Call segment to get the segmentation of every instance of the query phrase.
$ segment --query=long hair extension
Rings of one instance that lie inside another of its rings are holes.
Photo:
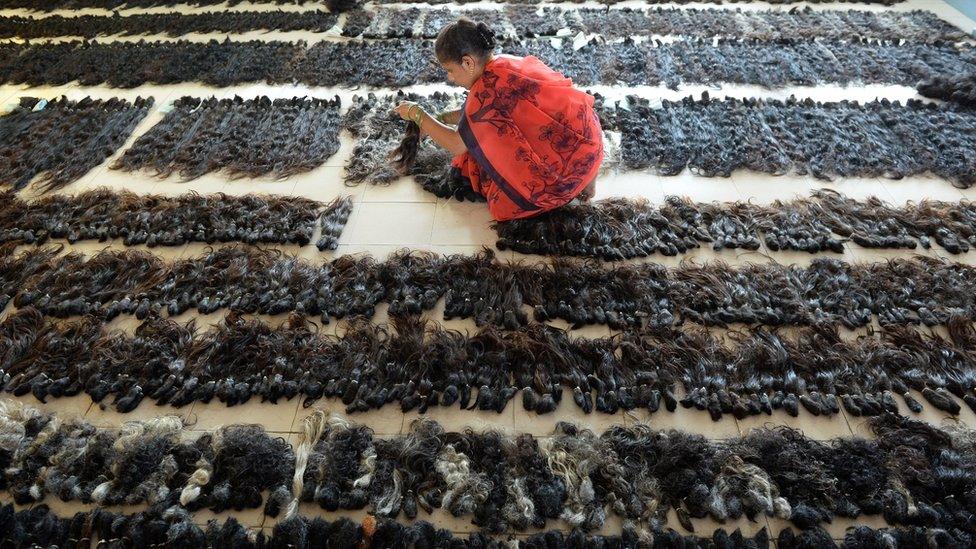
[[[38,18],[13,16],[0,18],[0,38],[18,38],[26,40],[50,37],[79,37],[90,39],[102,36],[131,36],[164,34],[171,37],[178,37],[193,33],[219,33],[234,34],[257,30],[325,32],[334,27],[338,19],[338,14],[318,10],[296,11],[224,12],[215,11],[187,15],[176,13],[135,14],[126,16],[80,15],[67,17],[55,15]]]
[[[0,144],[7,152],[0,160],[0,185],[19,191],[33,181],[44,191],[61,188],[82,177],[121,147],[140,121],[146,116],[153,103],[153,98],[138,98],[133,102],[117,99],[100,100],[89,98],[78,101],[70,101],[64,98],[48,101],[24,96],[12,112],[0,117]]]
[[[965,318],[950,318],[947,337],[893,325],[877,334],[846,341],[833,326],[819,325],[785,334],[768,328],[733,332],[725,343],[700,327],[662,328],[646,332],[627,330],[614,337],[589,339],[570,336],[566,331],[541,324],[506,332],[491,325],[469,336],[415,317],[397,318],[392,327],[352,321],[344,337],[318,333],[297,313],[277,327],[231,314],[222,324],[205,331],[163,319],[148,319],[131,336],[104,328],[92,318],[66,323],[46,322],[36,310],[26,307],[0,323],[0,349],[3,353],[4,390],[18,396],[30,393],[42,401],[85,392],[100,406],[128,413],[144,400],[179,407],[215,399],[231,407],[254,398],[271,402],[301,397],[307,406],[321,397],[341,400],[349,414],[394,404],[406,412],[440,406],[501,411],[516,397],[527,411],[543,414],[556,410],[565,392],[583,412],[616,413],[620,410],[674,411],[678,406],[706,411],[716,422],[726,414],[741,418],[772,414],[775,409],[796,417],[801,411],[828,418],[841,412],[857,417],[899,412],[897,397],[914,413],[922,412],[922,401],[948,414],[958,415],[963,404],[976,411],[976,378],[971,373],[976,352],[976,333]]]
[[[338,241],[352,212],[353,206],[353,201],[351,196],[339,197],[325,207],[319,217],[320,225],[320,236],[315,246],[321,251],[330,250],[336,250],[338,247]]]
[[[192,242],[292,243],[305,246],[311,239],[320,204],[313,200],[293,196],[257,195],[233,196],[220,193],[205,195],[189,193],[174,197],[138,194],[101,188],[74,195],[51,195],[32,202],[25,202],[13,197],[0,199],[0,242],[17,242],[42,244],[51,239],[65,239],[70,243],[87,240],[120,239],[124,245],[177,246]],[[344,219],[339,215],[331,225],[334,238],[338,238],[344,226]],[[337,215],[337,205],[326,206],[321,215],[331,219]]]
[[[249,100],[183,97],[175,102],[174,107],[161,122],[144,134],[113,164],[112,168],[128,171],[145,170],[164,178],[177,172],[183,180],[190,180],[211,172],[224,171],[232,178],[270,176],[280,179],[311,170],[324,164],[339,149],[339,98],[331,100],[301,98],[273,99],[262,97]]]
[[[0,300],[0,310],[5,309],[8,304],[23,287],[29,279],[41,273],[52,265],[53,261],[63,250],[63,246],[55,245],[25,249],[17,254],[16,250],[19,245],[15,242],[8,242],[0,245]]]
[[[965,75],[952,77],[942,76],[928,80],[919,84],[917,88],[920,95],[955,103],[968,107],[976,107],[976,72]]]
[[[961,151],[974,148],[976,117],[973,111],[910,100],[906,104],[884,100],[861,104],[855,102],[821,103],[810,99],[798,100],[730,99],[712,100],[705,93],[700,101],[689,97],[677,102],[664,101],[660,108],[652,108],[648,100],[630,97],[628,107],[615,115],[622,133],[621,142],[624,165],[632,169],[652,168],[662,175],[675,175],[687,169],[699,175],[729,177],[735,170],[746,169],[776,175],[795,173],[829,180],[839,177],[886,177],[895,179],[926,173],[932,173],[966,189],[976,181],[971,156]],[[749,135],[746,146],[739,138]],[[707,150],[717,154],[701,154]]]

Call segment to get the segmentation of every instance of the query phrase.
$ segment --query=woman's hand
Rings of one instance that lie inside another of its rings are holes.
[[[418,114],[422,114],[424,111],[417,103],[408,101],[402,101],[394,110],[402,119],[413,122],[417,121]]]

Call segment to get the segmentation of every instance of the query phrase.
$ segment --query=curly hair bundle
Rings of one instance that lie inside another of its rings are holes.
[[[295,31],[302,30],[322,33],[334,27],[338,20],[338,14],[324,11],[313,10],[296,12],[276,10],[272,11],[216,11],[187,15],[176,13],[158,13],[126,15],[88,15],[66,16],[54,15],[39,18],[15,16],[0,17],[0,38],[18,38],[26,40],[51,37],[79,37],[90,39],[102,36],[132,36],[161,34],[172,37],[182,36],[193,33],[243,33],[256,30]]]
[[[676,512],[687,530],[695,531],[691,518],[733,519],[779,517],[807,530],[838,517],[882,515],[890,525],[939,529],[947,539],[966,542],[974,537],[972,492],[976,484],[973,431],[960,427],[944,430],[922,422],[885,414],[869,420],[875,439],[845,438],[817,441],[787,427],[753,429],[746,435],[718,442],[678,430],[656,430],[644,424],[610,427],[602,435],[560,421],[549,438],[476,431],[449,432],[432,420],[415,420],[406,434],[377,438],[369,429],[317,411],[306,419],[296,448],[253,425],[228,425],[194,439],[180,436],[184,428],[179,418],[165,417],[125,424],[121,429],[98,429],[82,420],[67,420],[32,409],[6,405],[2,408],[4,447],[3,487],[20,503],[36,502],[49,494],[64,500],[102,503],[130,501],[173,510],[265,508],[267,514],[294,521],[300,501],[313,502],[330,511],[367,509],[380,518],[414,517],[437,508],[470,520],[486,534],[513,532],[558,523],[586,532],[601,528],[611,514],[621,518],[629,534],[644,539],[665,525],[668,512]]]
[[[138,124],[147,114],[153,103],[153,98],[138,98],[133,102],[117,99],[100,100],[87,98],[76,102],[61,98],[49,101],[25,96],[11,112],[0,117],[0,146],[5,152],[0,158],[0,185],[19,191],[32,182],[45,191],[61,188],[80,178],[100,164],[122,146]]]
[[[884,99],[862,104],[855,102],[822,103],[811,100],[791,98],[785,101],[758,99],[710,99],[706,93],[701,100],[688,98],[675,102],[663,100],[660,107],[652,107],[648,100],[630,96],[612,115],[620,131],[623,164],[632,169],[652,168],[663,175],[674,175],[687,168],[698,175],[727,177],[740,168],[776,175],[794,173],[828,180],[840,177],[884,177],[896,179],[930,173],[950,181],[961,188],[976,184],[976,159],[968,152],[976,149],[976,112],[951,105],[942,106],[915,100],[902,103]]]
[[[644,200],[608,199],[592,203],[570,204],[532,218],[494,223],[498,249],[529,254],[588,257],[611,261],[658,255],[675,256],[704,245],[716,250],[737,248],[756,251],[762,242],[770,251],[844,252],[843,243],[848,240],[867,248],[905,249],[931,248],[933,241],[952,254],[967,252],[976,245],[976,205],[964,200],[954,203],[927,200],[896,207],[875,198],[859,201],[829,190],[818,190],[809,199],[803,198],[763,205],[740,202],[728,203],[699,203],[673,196],[667,197],[661,205],[653,205]]]
[[[623,40],[608,42],[595,39],[577,49],[569,40],[557,45],[550,38],[506,41],[501,48],[512,55],[534,55],[580,84],[666,85],[676,89],[679,84],[753,84],[771,88],[791,85],[840,84],[899,84],[913,87],[920,81],[940,76],[972,73],[976,67],[976,50],[968,43],[923,43],[899,41],[782,39],[771,41],[731,38],[691,39],[673,42]],[[79,41],[39,44],[4,44],[0,56],[0,82],[12,84],[51,85],[78,81],[84,85],[106,84],[115,87],[133,87],[148,83],[162,84],[196,81],[219,87],[248,82],[300,83],[312,86],[357,86],[397,87],[444,80],[444,72],[433,60],[431,40],[402,39],[395,40],[298,43],[273,41],[147,42],[95,42]]]
[[[529,324],[526,306],[538,322],[561,318],[573,325],[604,324],[616,329],[635,326],[658,327],[690,322],[713,326],[741,323],[752,325],[811,325],[826,321],[854,328],[872,323],[942,325],[955,315],[976,319],[976,267],[934,258],[897,259],[882,263],[849,263],[834,259],[816,259],[807,267],[770,263],[733,266],[717,261],[702,265],[688,264],[673,268],[651,263],[608,266],[565,259],[530,265],[496,261],[493,254],[445,256],[406,251],[379,262],[368,256],[342,256],[321,264],[277,251],[241,246],[226,246],[201,256],[168,262],[141,250],[106,250],[88,257],[74,253],[52,259],[38,273],[25,279],[13,299],[16,307],[32,306],[51,316],[136,314],[140,319],[164,309],[173,316],[194,308],[204,315],[223,309],[272,315],[294,311],[321,316],[323,321],[350,316],[372,317],[378,303],[388,303],[393,316],[411,316],[432,308],[442,296],[445,300],[444,318],[472,318],[477,325],[496,324],[512,329]]]
[[[38,310],[28,307],[10,315],[0,326],[4,390],[16,395],[31,393],[40,401],[86,392],[94,401],[128,413],[144,399],[179,407],[215,399],[233,406],[255,398],[272,402],[302,396],[306,405],[320,398],[339,398],[352,413],[394,404],[406,411],[442,406],[501,411],[516,397],[527,411],[552,413],[567,391],[583,412],[643,409],[653,412],[680,406],[707,411],[715,421],[728,414],[741,418],[782,410],[795,417],[801,410],[828,417],[843,409],[851,416],[897,413],[896,395],[911,411],[920,412],[924,401],[945,413],[959,414],[962,402],[976,411],[976,383],[971,374],[976,364],[976,333],[967,319],[956,317],[948,320],[948,338],[903,326],[890,326],[876,334],[848,340],[827,322],[789,332],[763,328],[733,332],[727,343],[698,326],[672,327],[647,331],[627,330],[612,338],[584,339],[542,323],[507,331],[491,326],[466,335],[414,318],[397,318],[391,327],[359,321],[351,323],[344,338],[319,333],[297,313],[278,327],[232,314],[222,324],[200,333],[193,324],[181,325],[167,319],[147,319],[132,336],[105,329],[94,316],[63,324],[44,319]]]
[[[625,8],[613,9],[544,7],[540,8],[518,4],[506,4],[501,10],[483,9],[465,10],[459,13],[476,21],[483,22],[500,35],[515,38],[555,36],[563,29],[612,38],[634,36],[678,36],[694,38],[729,37],[766,41],[793,39],[849,40],[855,38],[878,40],[902,40],[927,43],[968,40],[971,36],[929,11],[875,12],[860,10],[814,10],[808,7],[788,11],[693,8]],[[380,39],[407,38],[433,39],[446,24],[457,18],[459,11],[446,8],[416,9],[382,8],[374,10],[357,10],[349,13],[343,31],[344,36]]]
[[[156,125],[138,138],[113,165],[113,169],[128,171],[144,170],[164,178],[176,173],[184,180],[191,180],[212,172],[222,171],[232,178],[269,176],[281,179],[322,166],[339,148],[340,101],[310,98],[271,99],[265,96],[247,100],[236,97],[229,99],[183,97],[175,102],[171,111]]]
[[[940,76],[920,83],[917,89],[919,94],[928,97],[960,104],[966,107],[976,107],[976,73],[971,73],[967,75],[955,76]]]
[[[241,242],[249,244],[266,243],[307,245],[312,238],[316,220],[322,218],[323,235],[335,240],[341,234],[352,207],[351,199],[341,199],[324,207],[316,201],[294,196],[254,195],[232,196],[221,193],[206,195],[189,193],[174,197],[155,195],[137,195],[127,191],[117,192],[103,187],[76,195],[52,195],[33,202],[25,202],[9,194],[0,196],[0,243],[42,244],[51,239],[64,239],[71,243],[87,240],[104,241],[118,239],[125,245],[177,246],[192,242]]]

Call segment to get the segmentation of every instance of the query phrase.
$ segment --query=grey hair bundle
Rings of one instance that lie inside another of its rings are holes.
[[[834,191],[820,189],[811,197],[775,202],[767,206],[747,203],[696,203],[673,196],[667,197],[661,205],[652,205],[643,200],[611,199],[585,204],[571,204],[532,218],[494,223],[493,228],[498,233],[497,248],[529,254],[579,256],[615,261],[658,254],[673,256],[704,245],[716,250],[739,248],[756,251],[761,241],[770,251],[791,250],[813,253],[830,251],[844,253],[843,243],[848,240],[867,248],[907,249],[930,248],[934,241],[951,254],[965,253],[976,245],[976,207],[966,200],[955,203],[926,200],[897,207],[873,197],[863,201],[850,199]]]
[[[280,179],[319,167],[338,150],[339,116],[340,103],[338,97],[331,100],[301,98],[273,99],[266,97],[244,100],[239,97],[228,99],[182,97],[164,119],[144,134],[113,164],[112,168],[128,171],[145,170],[163,178],[177,172],[183,180],[193,179],[210,172],[223,171],[233,178],[269,176]]]
[[[687,531],[696,531],[690,519],[710,517],[720,521],[771,516],[786,519],[806,532],[834,518],[881,514],[892,526],[920,526],[950,531],[950,540],[971,541],[976,467],[966,454],[972,450],[972,432],[960,427],[943,430],[926,423],[884,414],[868,421],[875,438],[815,440],[787,427],[757,428],[740,437],[719,441],[676,430],[656,430],[645,424],[611,427],[601,434],[560,422],[551,436],[509,435],[489,430],[449,432],[430,419],[415,420],[406,434],[378,438],[367,428],[316,413],[309,417],[300,450],[252,425],[228,425],[186,441],[179,439],[180,420],[161,418],[126,425],[122,430],[98,430],[88,423],[3,405],[0,410],[5,443],[3,485],[20,503],[38,501],[49,493],[68,501],[132,501],[141,499],[173,516],[197,509],[255,508],[265,502],[265,512],[275,517],[289,504],[283,522],[302,520],[293,501],[315,502],[325,509],[367,510],[379,517],[415,517],[439,507],[459,517],[469,517],[485,534],[504,533],[560,522],[584,532],[601,528],[611,514],[622,518],[626,529],[643,539],[664,528],[669,511],[676,511]]]
[[[41,401],[84,393],[100,406],[128,413],[145,400],[178,407],[217,400],[231,407],[255,399],[270,403],[301,397],[306,407],[320,398],[339,399],[351,414],[394,404],[406,411],[445,407],[502,412],[514,398],[529,412],[552,413],[565,397],[586,412],[616,413],[620,410],[674,411],[678,406],[705,411],[714,419],[770,415],[777,409],[795,417],[803,412],[826,417],[844,411],[854,417],[899,413],[899,400],[914,413],[922,412],[923,403],[955,416],[964,405],[976,411],[976,379],[972,374],[976,353],[976,332],[965,318],[950,319],[945,337],[904,326],[892,326],[876,334],[846,340],[834,326],[822,325],[786,332],[774,329],[734,330],[726,343],[699,326],[641,331],[627,330],[612,338],[582,338],[540,323],[513,332],[489,326],[468,336],[418,319],[399,319],[391,326],[352,322],[344,338],[318,333],[297,314],[278,326],[233,315],[217,326],[201,332],[193,325],[158,319],[146,320],[132,336],[105,328],[93,317],[62,324],[47,321],[36,310],[25,307],[0,323],[2,389],[18,397],[29,393]]]
[[[0,117],[0,144],[7,153],[0,157],[0,186],[19,190],[34,182],[44,191],[59,189],[82,177],[121,147],[140,121],[147,115],[154,99],[138,98],[132,102],[119,99],[98,100],[89,97],[79,101],[72,101],[62,98],[49,101],[25,96],[11,112]]]

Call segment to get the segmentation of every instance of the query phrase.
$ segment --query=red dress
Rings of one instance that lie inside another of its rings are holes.
[[[470,183],[473,189],[485,196],[491,215],[499,221],[529,217],[564,205],[577,196],[595,177],[603,158],[602,129],[593,107],[594,97],[573,87],[572,81],[549,68],[534,56],[524,58],[498,57],[488,62],[483,74],[469,91],[457,129],[468,150],[455,157],[452,164]]]

